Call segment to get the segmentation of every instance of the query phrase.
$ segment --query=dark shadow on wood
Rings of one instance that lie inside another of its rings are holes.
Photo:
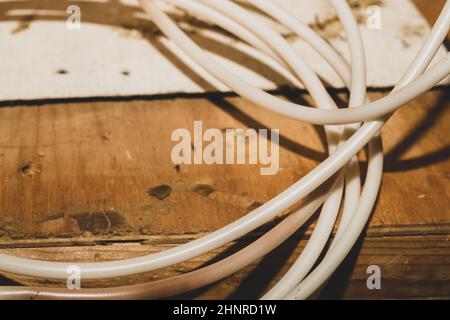
[[[385,171],[390,172],[413,170],[414,169],[427,166],[444,161],[450,158],[450,145],[445,146],[440,149],[418,157],[407,159],[400,159],[403,154],[407,151],[428,131],[433,128],[436,122],[447,110],[450,106],[448,103],[450,96],[450,90],[443,90],[438,102],[427,112],[425,116],[416,121],[416,126],[409,132],[403,134],[404,138],[385,156]]]

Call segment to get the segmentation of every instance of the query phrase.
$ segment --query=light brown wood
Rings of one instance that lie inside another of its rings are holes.
[[[0,251],[21,256],[59,261],[99,261],[125,258],[150,253],[193,239],[235,220],[288,187],[313,168],[325,157],[322,130],[266,112],[240,98],[209,95],[203,97],[178,98],[132,99],[101,101],[48,102],[0,107]],[[322,297],[367,298],[385,298],[450,297],[450,261],[449,138],[450,111],[447,87],[426,94],[403,108],[389,122],[383,132],[386,160],[382,191],[364,240],[359,243],[337,275],[323,291]],[[260,176],[258,166],[174,166],[170,158],[172,130],[179,128],[192,129],[194,120],[203,120],[205,128],[279,128],[281,133],[280,172],[275,176]],[[299,253],[314,224],[313,220],[308,227],[267,258],[217,284],[186,296],[190,298],[256,298],[285,271]],[[194,269],[216,257],[229,254],[258,235],[259,230],[236,243],[178,266],[139,276],[83,283],[87,286],[119,285],[165,277]],[[367,265],[379,264],[383,273],[383,290],[370,292],[365,285]],[[3,284],[12,281],[26,284],[61,285],[54,281],[6,275]],[[149,195],[149,189],[165,184],[171,187],[170,195],[161,200]],[[289,98],[309,101],[309,97],[292,91]],[[379,98],[386,93],[373,92],[371,98]],[[345,101],[345,95],[340,93],[339,98]]]
[[[366,299],[383,298],[447,298],[450,287],[448,270],[450,266],[450,243],[447,236],[427,236],[403,237],[374,238],[368,237],[347,261],[338,273],[322,292],[322,298],[362,298]],[[305,244],[305,240],[299,241],[300,234],[289,241],[264,259],[209,287],[181,296],[185,298],[214,299],[221,298],[246,299],[256,299],[287,271],[288,266],[294,261]],[[161,244],[158,239],[157,243],[149,242],[145,245],[138,243],[115,243],[109,245],[11,249],[7,250],[8,253],[35,258],[72,262],[87,261],[103,261],[127,258],[159,251],[173,246],[174,244]],[[146,281],[153,281],[171,276],[178,275],[201,266],[208,260],[220,257],[223,249],[164,270],[130,277],[97,281],[83,281],[83,287],[119,285],[129,284]],[[366,285],[367,277],[367,267],[374,264],[380,266],[382,273],[382,290],[368,290]],[[63,282],[45,279],[33,279],[8,275],[20,282],[35,285],[64,286]],[[238,247],[248,243],[249,239],[225,248],[228,254]],[[179,241],[178,237],[165,236],[164,241]],[[286,261],[287,263],[274,263],[274,261]]]

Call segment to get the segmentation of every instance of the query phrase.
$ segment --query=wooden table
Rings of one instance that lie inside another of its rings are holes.
[[[325,158],[323,131],[319,128],[295,122],[265,111],[237,97],[211,94],[205,96],[134,99],[91,99],[71,101],[50,101],[5,105],[0,110],[0,251],[14,255],[58,261],[102,261],[128,258],[162,250],[199,237],[237,219],[291,185]],[[369,226],[348,258],[321,293],[320,298],[450,298],[450,183],[449,93],[446,87],[428,93],[401,109],[389,122],[383,131],[386,163],[382,190]],[[245,165],[241,166],[173,165],[170,158],[172,131],[177,128],[192,128],[194,120],[203,120],[204,127],[219,128],[281,128],[280,173],[274,176],[260,176],[258,166]],[[314,225],[313,219],[309,224],[276,250],[260,261],[216,284],[183,296],[187,298],[257,298],[285,272],[298,255],[309,236]],[[265,227],[236,242],[188,262],[151,273],[115,279],[82,282],[84,287],[121,285],[164,278],[186,272],[234,252],[260,235]],[[61,286],[63,282],[4,274],[0,284],[16,283]],[[368,265],[379,265],[382,273],[382,290],[368,290],[366,286]],[[443,1],[417,1],[417,4],[432,21]],[[148,190],[161,185],[170,185],[171,193],[161,200],[151,195]],[[300,92],[279,92],[298,101],[310,101],[308,96]],[[380,98],[385,92],[380,91],[369,94],[373,99]],[[344,102],[347,98],[345,93],[335,94]]]

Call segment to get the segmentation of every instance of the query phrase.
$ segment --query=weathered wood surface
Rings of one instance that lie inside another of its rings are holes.
[[[203,97],[117,101],[86,101],[6,106],[0,108],[0,247],[2,252],[35,258],[62,261],[97,261],[126,258],[160,250],[189,240],[216,229],[242,216],[258,204],[263,203],[289,186],[317,165],[325,156],[322,130],[274,115],[236,97],[209,96]],[[386,162],[382,191],[364,240],[359,244],[335,278],[323,292],[323,297],[368,298],[385,298],[450,297],[450,197],[449,125],[450,113],[448,94],[444,88],[426,94],[399,111],[383,130]],[[170,160],[171,132],[178,127],[192,129],[194,120],[203,120],[204,127],[225,128],[281,128],[280,171],[276,176],[260,176],[258,166],[216,166],[196,165],[175,167]],[[301,232],[266,259],[209,288],[187,295],[199,298],[255,298],[283,273],[300,251],[311,229],[311,225],[305,232]],[[198,267],[217,255],[227,254],[256,237],[255,233],[233,245],[181,265],[148,274],[125,278],[83,283],[87,286],[122,284],[165,277]],[[383,290],[369,291],[366,287],[366,267],[372,264],[380,265],[383,273]],[[57,285],[59,282],[6,275],[3,282],[16,281],[22,283]],[[171,186],[171,195],[161,200],[151,196],[148,190],[162,184]],[[430,18],[434,12],[424,1],[417,1]],[[309,101],[307,96],[290,94],[292,98]],[[372,98],[380,98],[385,93],[371,93]]]

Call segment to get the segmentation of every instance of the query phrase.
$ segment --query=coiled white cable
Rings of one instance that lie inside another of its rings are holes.
[[[351,84],[348,84],[350,91],[350,107],[354,106],[361,105],[366,101],[366,67],[364,47],[362,38],[360,34],[358,25],[353,17],[352,12],[349,6],[345,1],[337,0],[331,0],[340,20],[349,39],[355,39],[349,42],[351,61]],[[263,299],[281,299],[291,291],[309,272],[325,246],[334,225],[328,226],[329,230],[322,232],[319,228],[319,232],[315,234],[316,230],[320,227],[320,217],[312,236],[308,243],[297,260],[280,281],[267,293],[263,297]],[[360,195],[359,166],[355,156],[345,170],[347,179],[344,208],[336,235],[336,239],[340,236],[356,210]],[[251,0],[254,5],[268,13],[273,12],[278,13],[278,21],[283,22],[285,17],[290,17],[289,14],[277,9],[267,1]],[[311,249],[307,246],[314,240],[314,237],[321,237],[322,244],[317,250]],[[344,139],[348,138],[360,126],[354,125],[344,132]],[[381,148],[377,148],[374,152],[382,153]],[[366,179],[366,183],[374,183],[370,179]],[[382,172],[382,167],[377,167],[380,173]],[[298,24],[293,24],[294,28]]]
[[[450,73],[450,59],[449,54],[429,70],[419,77],[429,64],[434,53],[448,31],[450,10],[448,1],[440,18],[409,72],[405,76],[400,87],[408,83],[405,87],[376,102],[349,109],[335,110],[313,109],[296,105],[276,98],[251,86],[216,63],[191,41],[159,7],[154,1],[142,0],[142,6],[160,28],[169,37],[195,61],[213,75],[242,96],[271,110],[307,122],[319,124],[343,124],[354,123],[385,116],[406,102],[426,91]],[[379,131],[384,123],[384,119],[366,123],[337,149],[329,158],[291,187],[259,208],[229,225],[193,242],[162,252],[138,258],[112,262],[79,264],[83,279],[105,278],[132,274],[154,270],[184,261],[212,250],[249,232],[274,218],[281,211],[289,208],[332,176],[351,160]],[[348,215],[351,220],[333,246],[319,265],[288,297],[293,298],[306,298],[323,283],[340,263],[359,235],[373,206],[381,178],[382,156],[377,145],[372,143],[370,149],[370,160],[367,181],[373,181],[365,184],[356,215]],[[68,263],[45,262],[4,255],[0,255],[0,269],[9,272],[41,277],[65,279]],[[275,43],[270,37],[266,37],[240,21],[249,31],[260,39],[264,45],[272,50],[269,54],[276,52],[286,66],[291,67],[296,75],[304,80],[306,73],[308,86],[318,85],[314,90],[317,103],[332,103],[326,96],[321,97],[322,90],[307,65],[302,65],[297,56],[286,46],[275,47],[283,41],[274,34]],[[364,87],[359,89],[352,88],[352,93],[361,92]],[[227,1],[211,1],[210,3],[227,3]],[[282,55],[279,50],[286,50]],[[349,39],[355,45],[354,39]]]

